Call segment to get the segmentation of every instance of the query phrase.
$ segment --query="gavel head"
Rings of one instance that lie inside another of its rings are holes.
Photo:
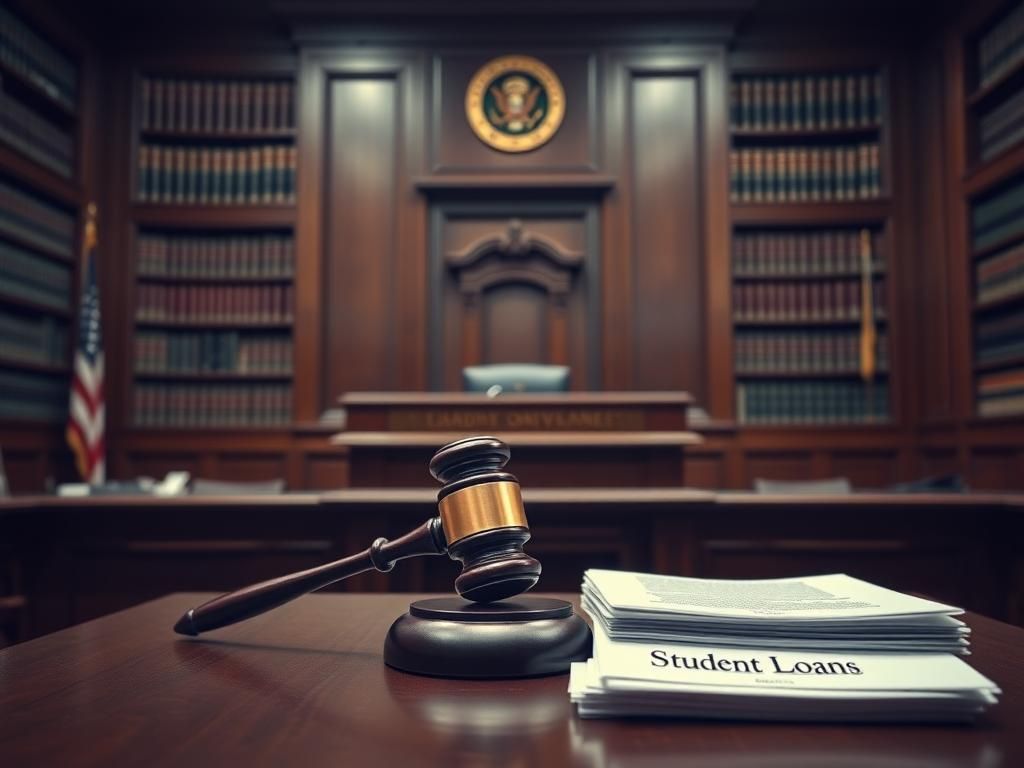
[[[533,587],[539,579],[542,565],[523,551],[523,546],[530,537],[518,480],[502,469],[510,458],[509,446],[495,437],[470,437],[449,444],[439,449],[430,462],[430,474],[443,485],[438,494],[439,513],[450,557],[462,563],[462,571],[454,585],[461,596],[474,602],[491,602],[515,596]]]

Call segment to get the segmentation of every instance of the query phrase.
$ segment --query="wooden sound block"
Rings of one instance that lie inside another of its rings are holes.
[[[489,603],[472,603],[456,596],[415,601],[408,612],[397,619],[390,628],[384,645],[384,661],[391,667],[416,674],[457,678],[520,678],[566,673],[572,661],[585,661],[591,655],[592,637],[590,628],[567,601],[548,598],[524,597]]]

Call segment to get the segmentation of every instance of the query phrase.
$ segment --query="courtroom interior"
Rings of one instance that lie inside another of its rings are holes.
[[[0,648],[177,592],[222,592],[346,556],[436,515],[438,484],[427,468],[438,447],[468,435],[497,435],[509,444],[530,522],[529,552],[544,563],[539,591],[576,593],[588,567],[717,578],[768,578],[841,572],[1024,626],[1024,186],[1024,4],[1014,1],[616,0],[486,3],[397,0],[0,0]],[[329,588],[341,592],[451,593],[458,566],[437,557],[406,561],[390,573],[363,573]]]

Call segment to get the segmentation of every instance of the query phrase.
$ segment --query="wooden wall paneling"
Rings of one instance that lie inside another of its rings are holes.
[[[723,452],[709,451],[702,448],[686,449],[684,464],[684,478],[686,487],[714,490],[729,488],[727,457]]]
[[[326,244],[324,278],[325,299],[323,321],[326,326],[324,356],[326,364],[325,391],[331,393],[394,387],[394,331],[391,312],[394,305],[394,280],[398,267],[394,238],[397,190],[399,84],[393,73],[383,78],[376,74],[370,77],[331,77],[328,82],[325,107],[328,138],[323,147],[327,179],[324,192]]]
[[[629,205],[631,197],[632,182],[626,149],[629,69],[617,54],[606,54],[602,60],[604,102],[602,111],[605,143],[603,148],[604,170],[616,181],[603,200],[601,224],[601,238],[603,245],[601,267],[603,278],[601,285],[601,344],[602,378],[605,388],[616,391],[632,389],[633,348],[630,342],[631,325],[629,318],[631,292]]]
[[[705,356],[704,339],[700,208],[702,180],[700,86],[694,71],[631,71],[629,87],[630,152],[633,172],[632,231],[633,296],[634,387],[649,390],[683,389],[693,394],[698,404],[706,404],[706,390],[699,365]]]
[[[941,48],[937,50],[931,41],[925,41],[918,50],[914,66],[912,87],[907,97],[911,109],[902,111],[913,131],[907,153],[915,162],[910,174],[910,192],[916,205],[912,223],[903,230],[914,237],[903,259],[899,296],[905,306],[901,319],[906,329],[903,337],[913,341],[903,349],[913,356],[903,368],[901,378],[906,380],[905,394],[910,396],[911,419],[932,422],[953,418],[956,412],[955,394],[966,360],[954,360],[953,337],[962,333],[962,321],[954,310],[954,294],[963,290],[962,283],[951,269],[951,252],[961,240],[948,237],[950,219],[959,215],[960,206],[950,208],[948,190],[956,181],[947,155],[952,137],[947,117],[947,81],[943,78],[948,70]]]
[[[657,53],[614,53],[609,60],[608,86],[611,116],[622,124],[608,130],[609,140],[624,144],[619,153],[610,147],[609,170],[620,177],[620,197],[610,199],[608,212],[619,232],[611,235],[624,251],[609,258],[609,272],[623,282],[605,294],[624,316],[627,326],[615,330],[614,357],[628,359],[629,379],[622,384],[636,389],[684,389],[693,393],[701,406],[707,407],[710,387],[707,365],[707,335],[712,314],[719,323],[728,315],[728,293],[720,276],[709,278],[706,262],[710,257],[728,265],[728,239],[724,224],[727,209],[724,86],[724,56],[720,48],[711,46]],[[722,355],[731,360],[730,332],[716,333]],[[722,387],[722,371],[732,370],[730,361],[726,369],[716,364],[715,387]],[[723,413],[732,413],[724,403],[732,397],[717,395]]]
[[[107,140],[97,145],[104,168],[103,192],[99,200],[98,229],[99,258],[97,266],[100,285],[104,348],[107,445],[107,471],[110,478],[127,478],[125,439],[132,421],[133,406],[134,320],[136,303],[135,290],[135,230],[130,217],[130,202],[134,196],[139,110],[133,103],[133,94],[137,92],[137,76],[127,61],[104,59],[105,86],[100,93],[103,114],[122,116],[105,127]]]
[[[750,481],[746,488],[753,488],[753,481],[757,479],[786,480],[806,480],[822,478],[827,475],[827,471],[817,473],[813,472],[815,451],[809,449],[800,451],[765,451],[749,450],[745,452],[746,474]]]
[[[886,328],[888,339],[890,422],[897,424],[917,423],[919,398],[914,395],[917,376],[923,362],[913,339],[913,307],[902,298],[912,293],[918,278],[914,255],[916,229],[913,225],[915,209],[914,158],[916,132],[912,127],[913,116],[911,112],[913,84],[911,67],[905,55],[891,57],[883,68],[883,119],[880,139],[882,156],[883,192],[891,199],[891,215],[885,223],[883,242],[888,251],[886,255],[886,303],[888,322]]]
[[[901,471],[903,464],[901,460],[902,452],[895,450],[872,449],[854,450],[832,451],[829,457],[830,475],[848,478],[853,486],[859,489],[882,489],[905,478]]]
[[[1012,490],[1021,486],[1020,473],[1022,467],[1021,456],[1024,451],[1020,446],[971,446],[967,477],[968,483],[972,490],[983,491],[997,491]]]
[[[296,388],[297,419],[312,420],[342,392],[372,389],[395,389],[417,385],[425,376],[396,361],[407,355],[421,361],[422,331],[417,332],[417,320],[425,317],[423,272],[424,250],[422,236],[423,211],[411,183],[422,134],[409,128],[421,120],[425,103],[416,69],[423,64],[414,54],[351,53],[312,50],[302,55],[300,114],[300,217],[299,231],[300,275],[297,285],[300,309],[296,327],[297,339],[308,333],[296,354],[303,371]]]
[[[950,369],[953,373],[951,389],[954,416],[962,420],[973,415],[973,365],[971,308],[973,277],[970,267],[970,234],[968,230],[969,202],[965,197],[962,181],[969,170],[968,139],[966,132],[967,88],[963,42],[956,34],[947,42],[945,53],[945,94],[943,115],[946,134],[944,166],[946,170],[944,181],[946,209],[947,214],[944,218],[944,233],[948,244],[947,257],[951,285],[956,287],[949,292],[949,311]]]

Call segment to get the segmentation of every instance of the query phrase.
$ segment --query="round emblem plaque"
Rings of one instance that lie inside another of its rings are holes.
[[[479,69],[471,80],[466,92],[465,105],[467,118],[475,134],[490,147],[505,152],[525,152],[538,148],[551,139],[561,125],[565,111],[565,96],[561,82],[550,68],[538,59],[523,55],[508,55],[491,60]]]

